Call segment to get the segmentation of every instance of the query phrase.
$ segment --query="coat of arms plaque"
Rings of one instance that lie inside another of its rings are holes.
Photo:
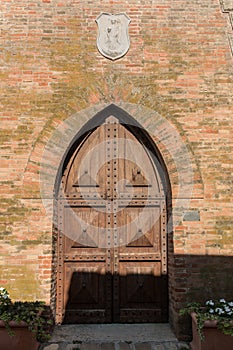
[[[108,13],[101,13],[96,20],[98,27],[97,47],[100,53],[107,58],[114,60],[118,59],[125,55],[129,49],[130,43],[128,31],[128,26],[130,22],[130,18],[124,13],[115,14],[115,15]]]

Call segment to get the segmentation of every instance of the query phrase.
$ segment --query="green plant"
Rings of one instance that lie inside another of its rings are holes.
[[[4,322],[5,326],[8,331],[10,335],[14,335],[9,322],[13,321],[17,323],[24,322],[27,324],[29,330],[34,333],[38,341],[42,342],[48,340],[50,336],[50,332],[53,322],[48,316],[47,308],[44,302],[40,301],[30,302],[26,302],[18,301],[12,302],[6,289],[1,287],[0,290],[0,319]]]
[[[0,305],[6,305],[10,303],[10,298],[8,293],[6,289],[2,287],[0,289]]]
[[[186,307],[180,310],[180,315],[195,313],[197,321],[197,326],[198,332],[201,338],[204,339],[203,330],[205,321],[212,320],[216,321],[217,328],[221,330],[225,334],[233,336],[233,301],[228,302],[224,299],[221,299],[217,301],[210,300],[206,301],[204,305],[194,302],[192,303],[188,303]]]

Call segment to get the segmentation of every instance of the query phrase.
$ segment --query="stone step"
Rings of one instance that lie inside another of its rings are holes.
[[[95,343],[77,342],[76,344],[74,340],[74,343],[69,343],[65,342],[44,344],[40,346],[39,350],[186,350],[190,349],[189,344],[177,341],[151,342],[129,342],[125,341],[121,342],[113,342]]]
[[[82,324],[78,325],[68,325],[56,326],[51,338],[47,344],[42,344],[39,350],[185,350],[190,349],[188,344],[183,342],[178,341],[171,329],[169,324]]]

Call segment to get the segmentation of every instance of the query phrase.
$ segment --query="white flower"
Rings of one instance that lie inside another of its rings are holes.
[[[210,313],[214,313],[214,309],[210,309],[209,312]]]
[[[228,305],[231,307],[233,307],[233,302],[229,302]]]
[[[221,303],[225,303],[226,302],[225,299],[221,299],[219,300]]]
[[[0,291],[3,291],[5,289],[2,287],[0,287]]]
[[[224,307],[226,312],[227,312],[231,311],[230,307],[226,305]]]
[[[219,314],[219,315],[224,314],[224,312],[222,308],[217,308],[216,307],[215,312]]]
[[[213,306],[214,304],[215,303],[211,300],[207,301],[206,300],[206,305],[208,305]]]

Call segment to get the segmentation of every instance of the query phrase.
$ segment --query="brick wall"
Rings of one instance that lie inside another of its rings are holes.
[[[221,275],[219,267],[223,261],[227,271],[231,265],[233,252],[232,229],[232,122],[233,59],[232,54],[233,33],[232,29],[233,7],[232,1],[224,0],[130,1],[104,0],[100,1],[50,0],[2,0],[1,40],[2,52],[0,77],[1,101],[1,167],[0,171],[1,183],[0,191],[1,201],[0,242],[0,284],[6,286],[14,299],[43,299],[50,302],[52,251],[52,221],[41,198],[40,170],[45,148],[57,128],[64,127],[66,119],[74,115],[80,123],[112,102],[125,109],[147,129],[156,125],[158,115],[176,130],[189,152],[194,175],[194,190],[187,210],[182,211],[182,205],[174,210],[175,222],[174,232],[170,239],[170,317],[177,326],[177,311],[187,299],[202,298],[203,280],[208,276],[216,276],[221,288],[216,290],[216,279],[212,277],[205,296],[209,297],[213,293],[229,296],[230,287],[228,278]],[[129,28],[131,46],[126,56],[114,62],[101,56],[96,47],[97,27],[95,20],[101,12],[119,13],[124,11],[132,19]],[[175,206],[177,191],[177,173],[172,152],[161,143],[157,145],[168,168]],[[54,175],[60,164],[55,162],[53,166]],[[51,201],[51,194],[47,199]]]

